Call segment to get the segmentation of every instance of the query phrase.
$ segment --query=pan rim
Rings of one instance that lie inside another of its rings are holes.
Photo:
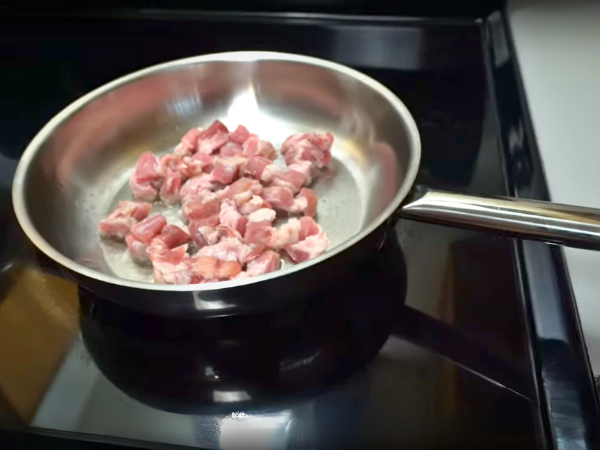
[[[418,129],[414,120],[408,109],[396,95],[381,83],[365,74],[341,64],[314,57],[297,54],[266,51],[236,51],[188,57],[154,65],[123,76],[101,86],[71,103],[52,118],[35,136],[29,144],[22,155],[15,173],[12,190],[13,205],[17,219],[25,234],[38,249],[65,268],[89,278],[118,286],[144,290],[171,292],[184,292],[213,291],[252,284],[287,275],[316,265],[346,250],[359,242],[383,224],[399,207],[413,185],[417,175],[421,156],[421,145]],[[32,161],[38,150],[52,133],[75,113],[93,101],[114,89],[136,80],[182,66],[227,61],[233,62],[254,61],[285,61],[306,64],[330,70],[360,81],[376,91],[388,101],[405,123],[411,153],[401,186],[389,205],[360,232],[323,254],[311,260],[277,271],[251,278],[207,283],[203,284],[173,285],[143,282],[122,278],[97,271],[80,264],[69,258],[56,249],[39,233],[29,217],[25,199],[25,181]]]

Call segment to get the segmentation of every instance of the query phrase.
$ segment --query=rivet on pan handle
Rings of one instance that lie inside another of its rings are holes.
[[[600,249],[600,210],[540,201],[525,200],[502,197],[488,197],[434,190],[424,186],[416,186],[400,209],[394,213],[396,217],[479,230],[505,233],[515,237],[538,240],[574,247],[593,249]]]

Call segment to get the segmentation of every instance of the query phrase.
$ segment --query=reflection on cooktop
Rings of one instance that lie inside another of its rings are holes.
[[[184,413],[224,412],[232,410],[250,411],[254,408],[263,408],[297,397],[309,396],[348,378],[371,360],[386,341],[403,302],[406,284],[404,261],[395,237],[388,237],[381,250],[357,269],[354,276],[339,287],[329,289],[294,307],[268,314],[224,317],[200,320],[171,319],[141,314],[100,298],[80,288],[82,336],[88,351],[104,375],[128,395],[148,405],[168,411]]]

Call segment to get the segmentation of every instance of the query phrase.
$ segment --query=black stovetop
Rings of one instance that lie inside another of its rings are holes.
[[[0,17],[1,74],[0,100],[0,206],[2,210],[0,316],[0,427],[14,431],[1,433],[0,439],[31,449],[105,444],[154,448],[193,446],[205,448],[431,448],[506,448],[593,448],[596,441],[596,402],[561,250],[544,244],[523,243],[493,235],[407,221],[399,222],[380,251],[339,285],[320,293],[300,308],[247,318],[224,318],[199,322],[143,316],[78,290],[28,244],[10,211],[10,180],[18,157],[37,130],[64,106],[90,90],[118,76],[155,63],[198,54],[243,49],[275,50],[318,56],[355,67],[385,84],[405,102],[416,120],[422,137],[423,157],[418,181],[437,188],[501,195],[547,196],[539,161],[519,95],[519,85],[501,12],[485,20],[395,18],[296,14],[254,14],[147,11],[15,13]],[[521,129],[521,140],[509,139],[511,132]]]

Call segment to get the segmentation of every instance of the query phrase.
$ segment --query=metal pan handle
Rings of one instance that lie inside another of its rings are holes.
[[[545,241],[575,247],[600,250],[600,210],[540,201],[525,200],[503,197],[487,197],[441,191],[422,186],[416,186],[407,200],[397,212],[395,216],[426,222],[442,224],[485,231],[499,232],[517,237]]]

